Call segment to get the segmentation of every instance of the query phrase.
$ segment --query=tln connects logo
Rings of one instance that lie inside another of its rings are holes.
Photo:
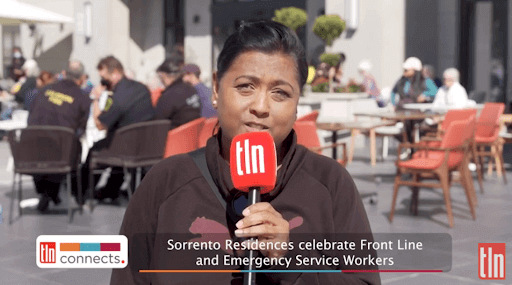
[[[36,243],[37,251],[36,256],[36,260],[38,267],[43,268],[123,268],[127,266],[128,262],[128,242],[126,237],[121,235],[89,235],[91,236],[55,235],[51,236],[43,235],[37,238]]]

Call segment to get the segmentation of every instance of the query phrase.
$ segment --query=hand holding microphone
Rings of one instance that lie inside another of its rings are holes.
[[[268,193],[274,189],[276,181],[277,167],[276,149],[273,138],[268,132],[250,132],[236,136],[232,141],[230,151],[230,169],[234,187],[240,191],[249,193],[248,206],[243,212],[244,218],[236,224],[238,229],[234,233],[239,237],[257,237],[259,242],[288,242],[289,238],[289,223],[268,203],[264,203],[260,202],[260,195]],[[281,257],[285,255],[287,251],[281,250],[262,250],[261,253],[268,257]],[[244,278],[244,284],[255,284],[255,276],[254,272],[249,272]],[[251,250],[249,253],[250,260],[256,255],[255,251]],[[252,262],[249,265],[248,270],[254,270]]]

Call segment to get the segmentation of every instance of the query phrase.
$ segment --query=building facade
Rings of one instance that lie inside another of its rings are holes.
[[[408,56],[416,56],[426,64],[434,65],[439,78],[447,67],[457,67],[461,72],[461,83],[470,91],[482,91],[488,94],[487,100],[506,102],[512,102],[511,75],[508,70],[512,65],[512,58],[508,57],[512,39],[511,0],[399,0],[357,1],[359,6],[357,31],[349,36],[344,32],[331,47],[325,47],[322,41],[311,31],[316,17],[323,14],[337,14],[345,18],[345,0],[97,0],[19,0],[24,2],[50,10],[75,19],[75,24],[38,24],[31,28],[27,25],[3,27],[2,32],[3,55],[0,59],[0,65],[7,66],[10,59],[10,47],[20,44],[26,58],[35,58],[43,70],[59,72],[70,58],[82,59],[93,82],[99,81],[95,67],[100,58],[111,54],[119,58],[130,73],[138,80],[148,82],[150,74],[174,51],[184,51],[186,61],[201,66],[202,78],[207,84],[211,84],[211,71],[215,70],[216,59],[226,38],[243,21],[271,19],[275,9],[294,5],[307,11],[309,23],[297,32],[306,47],[309,62],[314,63],[323,52],[343,52],[347,57],[343,67],[345,76],[360,80],[357,67],[361,60],[370,60],[373,66],[372,72],[381,87],[391,87],[402,74],[402,63]],[[88,16],[87,5],[91,12]]]

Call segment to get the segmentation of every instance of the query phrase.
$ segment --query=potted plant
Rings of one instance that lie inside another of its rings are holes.
[[[284,7],[286,8],[279,9],[274,12],[275,15],[272,20],[276,22],[280,23],[286,26],[296,32],[302,26],[306,25],[307,21],[307,13],[302,9],[295,7]]]

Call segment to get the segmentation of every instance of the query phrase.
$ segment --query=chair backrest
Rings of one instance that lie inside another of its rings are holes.
[[[316,110],[315,110],[310,113],[300,117],[295,121],[311,121],[316,122],[317,119],[319,115],[319,112]]]
[[[198,147],[199,148],[205,147],[208,140],[212,136],[217,133],[218,129],[216,129],[214,134],[215,125],[216,127],[218,120],[218,118],[216,117],[211,117],[213,118],[209,118],[204,121],[204,124],[201,129],[199,134]]]
[[[170,124],[170,120],[152,120],[154,121],[149,121],[132,124],[121,128],[116,131],[112,139],[112,142],[106,152],[113,155],[133,160],[140,160],[157,159],[163,157],[167,134]]]
[[[476,136],[483,137],[498,137],[499,133],[500,116],[504,113],[505,105],[502,103],[485,103],[485,104],[479,115],[478,120],[476,131]]]
[[[76,149],[78,142],[73,129],[67,127],[57,126],[30,126],[24,129],[8,131],[8,139],[14,161],[15,171],[21,169],[54,169],[68,166],[73,167],[77,163],[78,155],[76,155]]]
[[[439,127],[443,130],[447,130],[448,126],[454,121],[461,120],[466,120],[472,116],[476,116],[477,110],[475,109],[455,109],[453,110],[449,110],[446,114],[442,123]]]
[[[297,137],[297,143],[302,145],[308,148],[315,147],[319,147],[321,146],[317,131],[316,123],[312,121],[296,121],[293,127],[296,133]]]
[[[199,134],[203,126],[205,119],[206,118],[202,117],[182,125],[168,132],[164,155],[163,157],[166,158],[173,155],[190,152],[198,148]]]
[[[469,131],[471,127],[474,128],[474,123],[471,123],[471,121],[474,121],[474,117],[472,117],[467,120],[460,120],[454,121],[449,125],[447,130],[442,140],[440,148],[450,148],[462,146],[471,134]]]

